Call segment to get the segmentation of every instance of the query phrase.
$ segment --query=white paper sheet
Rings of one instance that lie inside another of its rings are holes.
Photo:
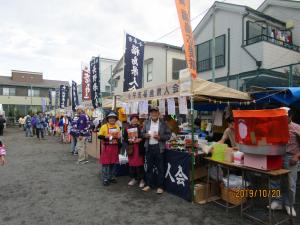
[[[184,114],[184,115],[188,114],[187,101],[185,96],[181,97],[178,98],[179,104],[179,112],[180,114]]]
[[[222,111],[218,109],[217,109],[216,113],[215,111],[214,123],[215,126],[219,126],[219,127],[223,125],[223,111]]]
[[[148,113],[148,101],[140,101],[139,104],[139,115],[147,115]]]
[[[161,115],[165,115],[165,99],[159,99],[159,107],[158,105],[160,113]]]
[[[175,99],[173,98],[169,98],[168,100],[167,98],[168,110],[168,115],[175,115],[176,114],[175,109]]]
[[[139,106],[138,102],[131,102],[130,105],[130,114],[137,114],[138,112],[138,104]]]

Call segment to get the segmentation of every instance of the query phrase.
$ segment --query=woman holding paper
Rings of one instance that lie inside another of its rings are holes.
[[[142,142],[142,136],[141,129],[138,123],[139,123],[139,115],[135,114],[130,116],[130,125],[125,129],[124,136],[124,141],[128,144],[127,147],[127,152],[128,156],[129,166],[130,175],[131,179],[128,185],[131,186],[135,185],[138,180],[139,182],[139,186],[140,188],[144,188],[145,183],[143,179],[144,175],[144,148]]]
[[[111,183],[116,183],[116,178],[115,180],[116,172],[116,166],[119,162],[119,145],[121,136],[119,127],[116,123],[118,119],[117,114],[114,112],[110,112],[107,116],[106,118],[107,122],[106,124],[102,125],[98,134],[98,138],[102,141],[101,142],[100,163],[102,164],[102,172],[103,186],[107,186]]]

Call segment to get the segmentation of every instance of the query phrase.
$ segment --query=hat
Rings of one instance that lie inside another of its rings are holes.
[[[130,121],[134,118],[135,118],[139,119],[139,115],[137,114],[132,114],[130,117]]]
[[[155,111],[159,112],[159,108],[156,106],[151,106],[149,112],[154,111]]]
[[[108,113],[106,117],[107,118],[111,117],[115,117],[117,120],[118,118],[117,114],[113,111],[112,111]]]

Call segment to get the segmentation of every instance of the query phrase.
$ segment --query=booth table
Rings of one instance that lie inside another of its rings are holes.
[[[279,221],[274,222],[274,215],[272,212],[271,207],[272,195],[270,194],[271,190],[270,185],[271,187],[271,179],[279,179],[281,183],[281,181],[283,176],[288,176],[289,170],[284,169],[268,171],[260,170],[253,168],[248,167],[241,165],[219,161],[214,160],[209,157],[205,157],[208,163],[208,171],[207,184],[209,184],[210,174],[210,170],[212,165],[219,165],[227,170],[227,175],[229,175],[231,169],[240,170],[242,173],[243,189],[246,190],[246,186],[245,175],[247,173],[259,174],[267,178],[268,188],[267,195],[269,208],[268,211],[268,220],[267,222],[259,218],[258,216],[250,214],[248,211],[252,206],[252,205],[245,206],[244,202],[242,200],[240,207],[241,216],[245,216],[263,224],[268,224],[277,225],[289,221],[292,223],[292,219],[291,216],[287,216]],[[216,203],[226,208],[227,213],[229,208],[237,207],[235,206],[230,206],[227,200],[225,205],[217,201],[213,201]],[[227,179],[227,187],[229,187],[229,179]],[[227,195],[228,197],[229,188],[227,188]],[[208,197],[208,188],[206,194]],[[219,178],[219,175],[216,176]]]

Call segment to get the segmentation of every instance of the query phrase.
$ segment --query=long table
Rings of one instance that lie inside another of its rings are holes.
[[[227,170],[227,175],[229,175],[231,170],[240,170],[242,173],[242,177],[243,189],[246,189],[246,185],[245,176],[246,173],[259,174],[263,176],[267,177],[268,187],[270,193],[271,189],[271,179],[279,179],[281,183],[282,179],[282,176],[287,176],[290,171],[285,169],[266,171],[235,164],[221,161],[214,160],[210,157],[205,157],[208,163],[208,173],[207,184],[209,184],[210,176],[210,170],[212,165],[219,165]],[[284,218],[274,223],[271,207],[272,195],[268,194],[268,221],[266,222],[258,217],[247,212],[252,206],[252,205],[245,206],[244,202],[241,203],[240,208],[241,216],[244,216],[254,220],[263,224],[267,224],[278,225],[288,221],[292,224],[293,223],[291,215]],[[217,201],[212,201],[226,208],[226,213],[230,208],[237,207],[235,206],[230,206],[227,200],[225,205]],[[227,185],[229,188],[229,179],[227,179]],[[206,192],[208,197],[208,189]],[[228,188],[227,189],[227,197],[228,195]],[[219,176],[217,173],[217,179]]]

